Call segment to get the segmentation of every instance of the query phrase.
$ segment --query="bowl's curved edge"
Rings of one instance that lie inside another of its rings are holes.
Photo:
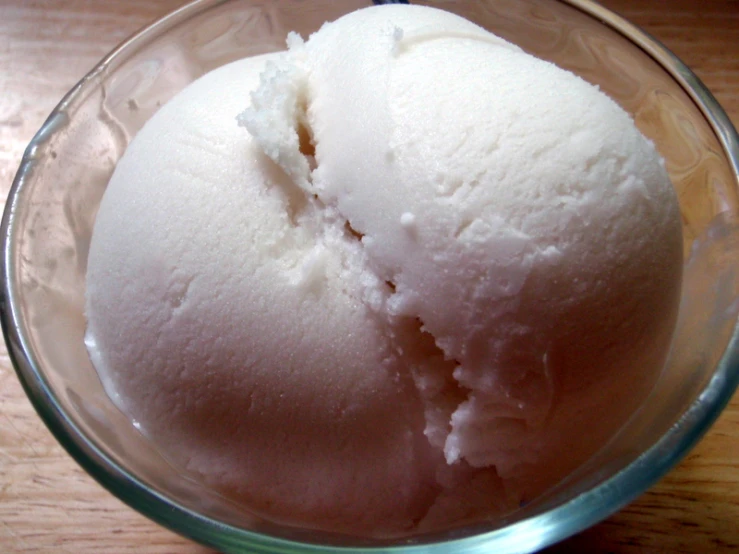
[[[728,404],[739,386],[739,321],[735,321],[732,335],[715,373],[698,398],[676,424],[651,447],[625,468],[601,484],[553,512],[566,508],[580,502],[589,516],[574,523],[570,534],[543,541],[539,549],[564,540],[607,518],[634,500],[668,473],[698,443]],[[699,77],[670,50],[656,38],[612,11],[592,0],[559,0],[594,18],[630,40],[655,61],[675,79],[708,121],[715,133],[729,160],[733,174],[739,187],[739,135],[725,111]],[[606,509],[599,500],[605,492],[619,500]],[[667,451],[671,452],[668,457],[663,454]]]
[[[659,40],[649,33],[593,0],[559,0],[588,14],[633,42],[645,53],[651,57],[675,79],[710,123],[714,130],[731,163],[734,175],[739,183],[739,135],[725,111],[711,92],[694,72],[676,55]]]

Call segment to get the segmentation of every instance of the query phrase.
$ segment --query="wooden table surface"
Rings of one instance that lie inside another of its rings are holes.
[[[155,525],[118,501],[87,476],[53,439],[25,397],[3,346],[0,354],[0,552],[99,553],[166,553],[203,554],[209,551]],[[62,95],[110,49],[139,28],[184,3],[180,0],[0,0],[0,198],[5,198],[25,146]],[[669,475],[630,506],[599,525],[555,547],[549,552],[687,552],[691,553],[726,552],[739,549],[739,395],[733,401],[701,443]],[[695,70],[730,115],[735,126],[739,126],[739,0],[603,0],[605,4],[655,35]]]

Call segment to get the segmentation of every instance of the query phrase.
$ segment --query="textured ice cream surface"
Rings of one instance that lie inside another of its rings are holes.
[[[175,463],[267,518],[292,525],[371,536],[395,536],[483,519],[509,511],[557,482],[607,441],[644,400],[661,368],[674,324],[682,266],[680,220],[675,194],[653,144],[642,137],[627,114],[592,85],[449,13],[415,6],[382,6],[358,11],[325,26],[305,42],[292,34],[287,52],[236,62],[202,77],[162,108],[134,139],[116,168],[98,213],[89,256],[87,282],[88,343],[91,356],[111,397]]]

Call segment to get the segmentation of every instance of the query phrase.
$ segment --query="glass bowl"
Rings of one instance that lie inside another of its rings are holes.
[[[474,0],[420,2],[455,12],[600,86],[627,110],[663,155],[681,204],[684,227],[685,272],[681,307],[670,356],[652,395],[626,426],[596,455],[549,492],[501,521],[397,541],[371,541],[285,527],[260,519],[175,470],[106,396],[84,348],[84,296],[87,253],[97,207],[113,168],[137,130],[168,99],[203,73],[238,58],[283,49],[287,31],[296,30],[304,36],[343,14],[371,3],[363,0],[279,0],[199,0],[163,18],[113,51],[63,99],[28,147],[10,193],[2,224],[2,323],[8,348],[23,386],[41,417],[68,452],[107,489],[144,515],[181,534],[226,552],[356,552],[377,549],[408,552],[530,552],[557,542],[605,518],[638,496],[678,462],[705,432],[729,400],[739,380],[736,320],[739,309],[739,140],[726,115],[698,79],[671,52],[630,24],[589,0]]]

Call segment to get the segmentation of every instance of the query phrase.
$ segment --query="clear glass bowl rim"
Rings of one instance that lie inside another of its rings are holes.
[[[16,214],[23,199],[24,187],[39,159],[38,150],[57,130],[66,116],[66,108],[126,57],[179,23],[228,0],[195,0],[146,27],[114,49],[63,98],[27,147],[9,193],[0,229],[2,239],[0,262],[2,285],[0,292],[0,319],[9,354],[23,388],[38,413],[58,441],[87,472],[114,495],[145,516],[179,534],[211,547],[228,552],[281,553],[331,553],[394,552],[435,554],[460,552],[471,553],[489,552],[493,546],[498,553],[529,552],[543,548],[575,534],[608,517],[636,498],[677,464],[705,433],[728,403],[739,384],[739,325],[735,325],[730,341],[710,381],[682,418],[649,449],[624,469],[604,482],[552,510],[497,530],[465,538],[436,543],[385,547],[337,547],[299,543],[240,529],[206,517],[175,503],[147,486],[117,464],[84,435],[63,409],[29,346],[27,331],[21,315],[15,264],[18,230]],[[739,137],[727,115],[699,78],[665,46],[642,30],[592,0],[559,0],[594,18],[624,36],[650,56],[678,82],[710,123],[725,151],[733,173],[739,181]]]

